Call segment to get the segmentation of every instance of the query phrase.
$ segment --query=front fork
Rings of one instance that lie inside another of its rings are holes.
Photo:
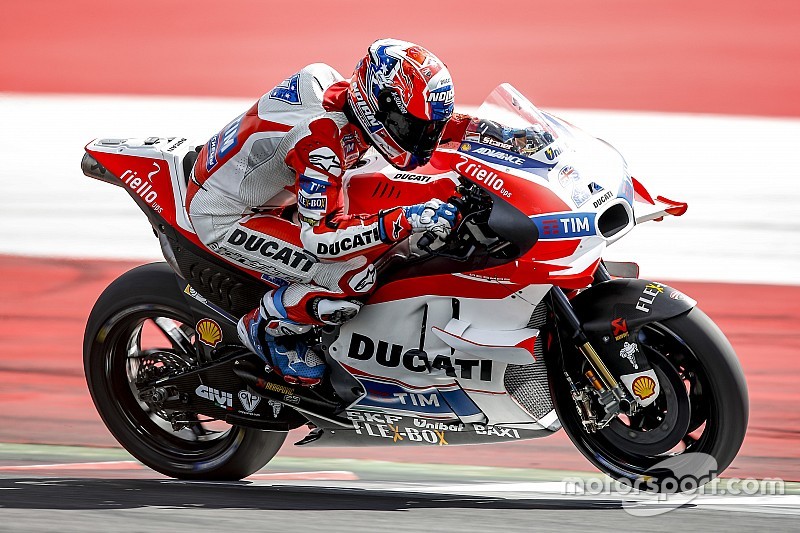
[[[580,321],[568,299],[561,288],[554,286],[551,290],[554,311],[561,323],[561,327],[570,334],[570,339],[587,360],[591,368],[584,373],[592,388],[586,387],[579,389],[565,370],[564,374],[571,388],[571,392],[586,430],[592,432],[602,429],[621,413],[632,414],[638,405],[631,401],[626,390],[610,371],[587,337],[581,326]],[[595,275],[595,283],[609,280],[612,278],[601,263]],[[604,410],[603,416],[599,418],[592,407],[592,391]]]

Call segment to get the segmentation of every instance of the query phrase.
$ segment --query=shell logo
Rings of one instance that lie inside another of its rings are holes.
[[[460,148],[463,151],[468,151],[471,149],[471,145],[468,143],[463,143]]]
[[[222,331],[218,323],[211,319],[205,318],[197,322],[196,329],[200,342],[212,347],[216,347],[221,341],[223,337]]]
[[[642,400],[644,400],[650,397],[655,393],[656,383],[651,377],[644,375],[646,376],[641,376],[635,379],[632,384],[632,390],[635,395]]]

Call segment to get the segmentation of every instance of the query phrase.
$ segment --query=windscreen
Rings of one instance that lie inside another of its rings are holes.
[[[471,122],[464,137],[464,141],[476,142],[525,156],[543,160],[553,160],[560,152],[557,133],[545,117],[532,103],[509,84],[502,84],[493,90],[477,111],[478,120]]]

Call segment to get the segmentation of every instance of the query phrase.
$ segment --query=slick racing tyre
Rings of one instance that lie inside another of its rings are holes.
[[[641,329],[637,340],[658,376],[662,391],[656,401],[630,416],[620,415],[603,429],[592,433],[585,430],[563,370],[580,377],[585,370],[582,355],[569,352],[566,363],[555,350],[548,361],[552,390],[558,415],[568,436],[588,460],[611,477],[642,490],[657,492],[687,492],[711,480],[731,464],[743,442],[748,422],[748,392],[740,364],[731,346],[719,328],[697,307],[687,312],[664,321],[649,323]]]
[[[238,480],[258,471],[275,455],[285,439],[285,433],[264,431],[228,425],[223,422],[205,419],[196,413],[152,408],[154,404],[143,401],[139,387],[144,379],[155,379],[168,373],[193,367],[196,363],[196,333],[174,273],[164,262],[136,267],[115,280],[100,296],[89,317],[84,338],[84,370],[93,401],[104,423],[120,444],[137,459],[154,470],[171,477],[185,479]]]

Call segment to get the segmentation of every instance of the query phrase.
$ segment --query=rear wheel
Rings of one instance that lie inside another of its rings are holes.
[[[88,385],[95,405],[106,426],[125,449],[147,466],[168,476],[186,479],[236,480],[248,476],[261,468],[276,454],[286,437],[285,433],[269,432],[229,425],[194,413],[153,408],[157,402],[148,401],[145,383],[197,365],[196,334],[191,316],[185,305],[174,274],[165,263],[155,263],[133,269],[114,281],[100,296],[88,320],[84,341],[84,367]]]
[[[686,313],[663,321],[649,324],[641,329],[637,340],[658,376],[662,391],[656,401],[631,416],[619,416],[603,429],[591,434],[585,430],[564,374],[565,369],[574,377],[582,375],[583,357],[571,352],[563,364],[559,355],[550,358],[549,369],[557,413],[568,435],[585,457],[601,470],[616,479],[631,481],[641,489],[667,492],[684,491],[710,480],[730,465],[744,440],[748,419],[748,396],[744,375],[732,347],[718,327],[700,309],[694,308]]]

